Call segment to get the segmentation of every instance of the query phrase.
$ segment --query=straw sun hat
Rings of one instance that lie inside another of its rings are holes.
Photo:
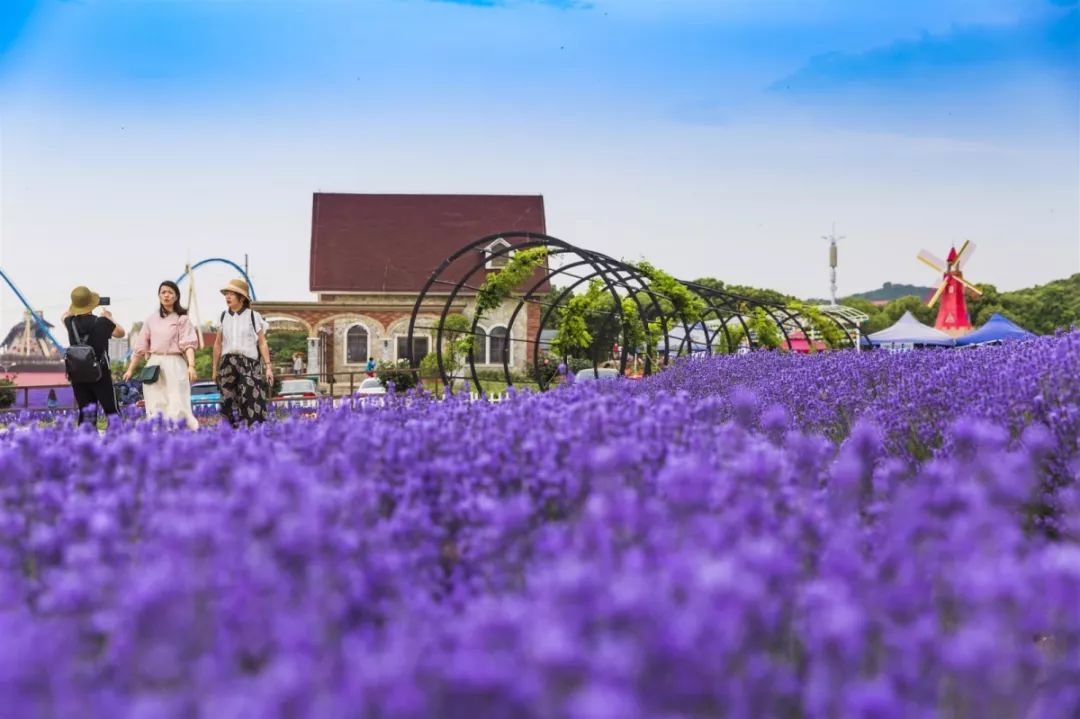
[[[68,311],[68,315],[75,316],[89,314],[99,305],[100,299],[99,294],[93,292],[84,286],[79,286],[71,291],[70,295],[71,303]]]
[[[227,285],[219,290],[223,293],[228,292],[232,292],[242,296],[244,298],[250,300],[250,293],[248,285],[244,280],[237,278],[229,281]]]

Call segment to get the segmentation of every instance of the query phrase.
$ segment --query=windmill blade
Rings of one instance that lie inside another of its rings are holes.
[[[924,249],[917,254],[917,259],[938,272],[944,273],[946,269],[946,263],[942,260],[928,251]]]
[[[955,276],[957,280],[962,284],[968,289],[977,295],[983,295],[982,291],[974,285],[963,278],[959,276]]]
[[[977,246],[973,243],[967,240],[966,239],[958,253],[957,264],[958,268],[962,270],[973,254]]]
[[[948,284],[948,279],[943,280],[938,289],[928,302],[927,305],[928,307],[932,307],[938,300]]]

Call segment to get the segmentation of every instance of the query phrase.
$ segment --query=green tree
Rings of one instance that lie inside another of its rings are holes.
[[[754,307],[749,314],[747,325],[758,346],[763,348],[774,349],[780,347],[782,343],[782,337],[776,324],[761,307]]]
[[[423,357],[419,364],[419,372],[421,379],[435,379],[439,377],[438,364],[437,359],[438,355],[434,352],[430,352]],[[447,369],[448,373],[451,370]]]
[[[872,318],[881,312],[881,307],[868,300],[855,297],[850,297],[837,301],[841,305],[850,307],[866,314]]]
[[[556,335],[552,343],[552,351],[556,356],[589,359],[589,365],[605,360],[616,343],[622,344],[632,353],[647,343],[648,335],[634,298],[616,295],[597,277],[589,281],[585,293],[570,296],[559,307]]]
[[[1049,283],[1025,292],[1011,293],[1015,296],[1007,298],[1005,304],[1006,308],[1016,307],[1022,314],[1027,329],[1042,334],[1049,334],[1060,328],[1065,328],[1080,323],[1080,273],[1065,280]]]
[[[726,284],[722,281],[711,277],[702,277],[694,280],[693,284],[701,285],[716,290],[738,295],[758,301],[779,304],[786,304],[797,299],[793,296],[789,295],[774,290],[758,288],[742,285]]]
[[[307,333],[301,330],[274,330],[266,333],[267,344],[270,352],[271,361],[275,366],[286,365],[291,367],[294,353],[299,353],[306,358],[307,354]]]
[[[800,315],[799,321],[807,330],[815,330],[829,348],[838,348],[849,344],[847,337],[837,324],[827,317],[815,306],[796,301],[787,303],[787,309]],[[807,339],[811,353],[815,351],[815,345]]]
[[[662,313],[652,318],[648,324],[646,351],[649,356],[655,356],[657,344],[677,326],[691,327],[704,318],[708,306],[703,298],[674,277],[645,261],[641,261],[635,265],[649,281],[649,290],[658,300]],[[690,350],[686,346],[683,351]]]
[[[461,314],[455,313],[447,316],[443,323],[444,340],[443,345],[443,364],[447,373],[451,375],[462,366],[463,360],[475,349],[476,337],[471,332],[472,324],[468,318]]]
[[[910,311],[921,323],[933,325],[937,312],[937,305],[933,308],[927,307],[925,303],[921,298],[914,296],[907,296],[891,301],[878,312],[871,316],[870,320],[863,324],[862,329],[863,334],[870,334],[889,327],[902,317],[905,312]]]
[[[599,310],[599,305],[603,296],[603,284],[598,278],[589,281],[586,291],[582,294],[571,295],[558,311],[559,321],[557,332],[551,343],[552,351],[556,356],[565,357],[579,356],[588,353],[593,344],[594,337],[590,323],[591,316]]]
[[[0,409],[5,409],[13,405],[16,399],[16,395],[15,382],[5,377],[0,379]]]
[[[719,330],[713,340],[713,353],[728,354],[734,353],[738,350],[746,336],[745,330],[740,322],[730,320],[726,322],[726,332],[722,329]]]
[[[646,344],[648,336],[636,302],[632,299],[628,297],[621,299],[621,328],[622,340],[632,353],[636,354],[639,348]]]
[[[210,379],[213,375],[213,348],[209,346],[195,350],[195,367],[197,375],[200,379]]]

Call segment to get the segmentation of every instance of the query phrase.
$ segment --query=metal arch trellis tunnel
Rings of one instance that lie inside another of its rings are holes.
[[[646,338],[650,337],[649,323],[657,323],[663,329],[659,339],[666,357],[695,351],[710,355],[722,334],[731,349],[733,340],[729,323],[738,329],[738,338],[751,349],[760,345],[747,321],[747,314],[760,313],[773,324],[789,348],[796,332],[809,340],[815,334],[806,317],[786,306],[680,280],[674,280],[702,302],[704,309],[697,318],[689,318],[678,311],[676,302],[655,285],[642,268],[543,233],[509,231],[481,237],[461,247],[433,270],[415,300],[408,327],[406,354],[411,369],[419,370],[421,358],[415,355],[417,331],[433,332],[435,360],[441,381],[449,386],[453,379],[444,360],[443,344],[453,335],[479,337],[481,316],[474,312],[467,331],[447,329],[447,319],[456,312],[453,306],[467,293],[477,293],[495,260],[506,259],[524,249],[545,248],[545,262],[507,299],[514,306],[509,312],[505,342],[524,344],[532,353],[532,374],[542,390],[548,388],[541,367],[542,334],[552,316],[576,288],[596,281],[602,293],[612,297],[612,310],[600,311],[605,327],[609,321],[619,321],[619,373],[625,373],[631,350],[627,337],[630,328],[622,315],[622,299],[629,299],[633,303]],[[534,331],[527,329],[525,337],[514,337],[512,329],[521,311],[530,304],[543,313]],[[836,316],[824,314],[824,320],[833,323],[852,346],[857,346],[857,329]],[[467,378],[480,387],[475,351],[471,348],[465,355]],[[419,325],[425,306],[441,307],[436,324]],[[508,350],[499,359],[505,384],[514,385]],[[540,289],[554,287],[553,280],[571,282],[552,298]],[[651,373],[650,351],[646,347],[644,373]],[[561,265],[553,269],[546,260],[560,256]],[[598,363],[596,352],[590,352],[595,370]],[[682,329],[681,337],[673,336],[676,329]]]

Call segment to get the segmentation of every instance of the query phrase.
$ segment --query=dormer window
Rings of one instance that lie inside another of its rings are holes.
[[[496,253],[508,250],[511,246],[507,241],[501,238],[498,238],[484,249],[485,256],[488,258],[485,266],[488,269],[500,269],[506,266],[509,262],[512,256],[513,252],[506,252],[493,257]]]

